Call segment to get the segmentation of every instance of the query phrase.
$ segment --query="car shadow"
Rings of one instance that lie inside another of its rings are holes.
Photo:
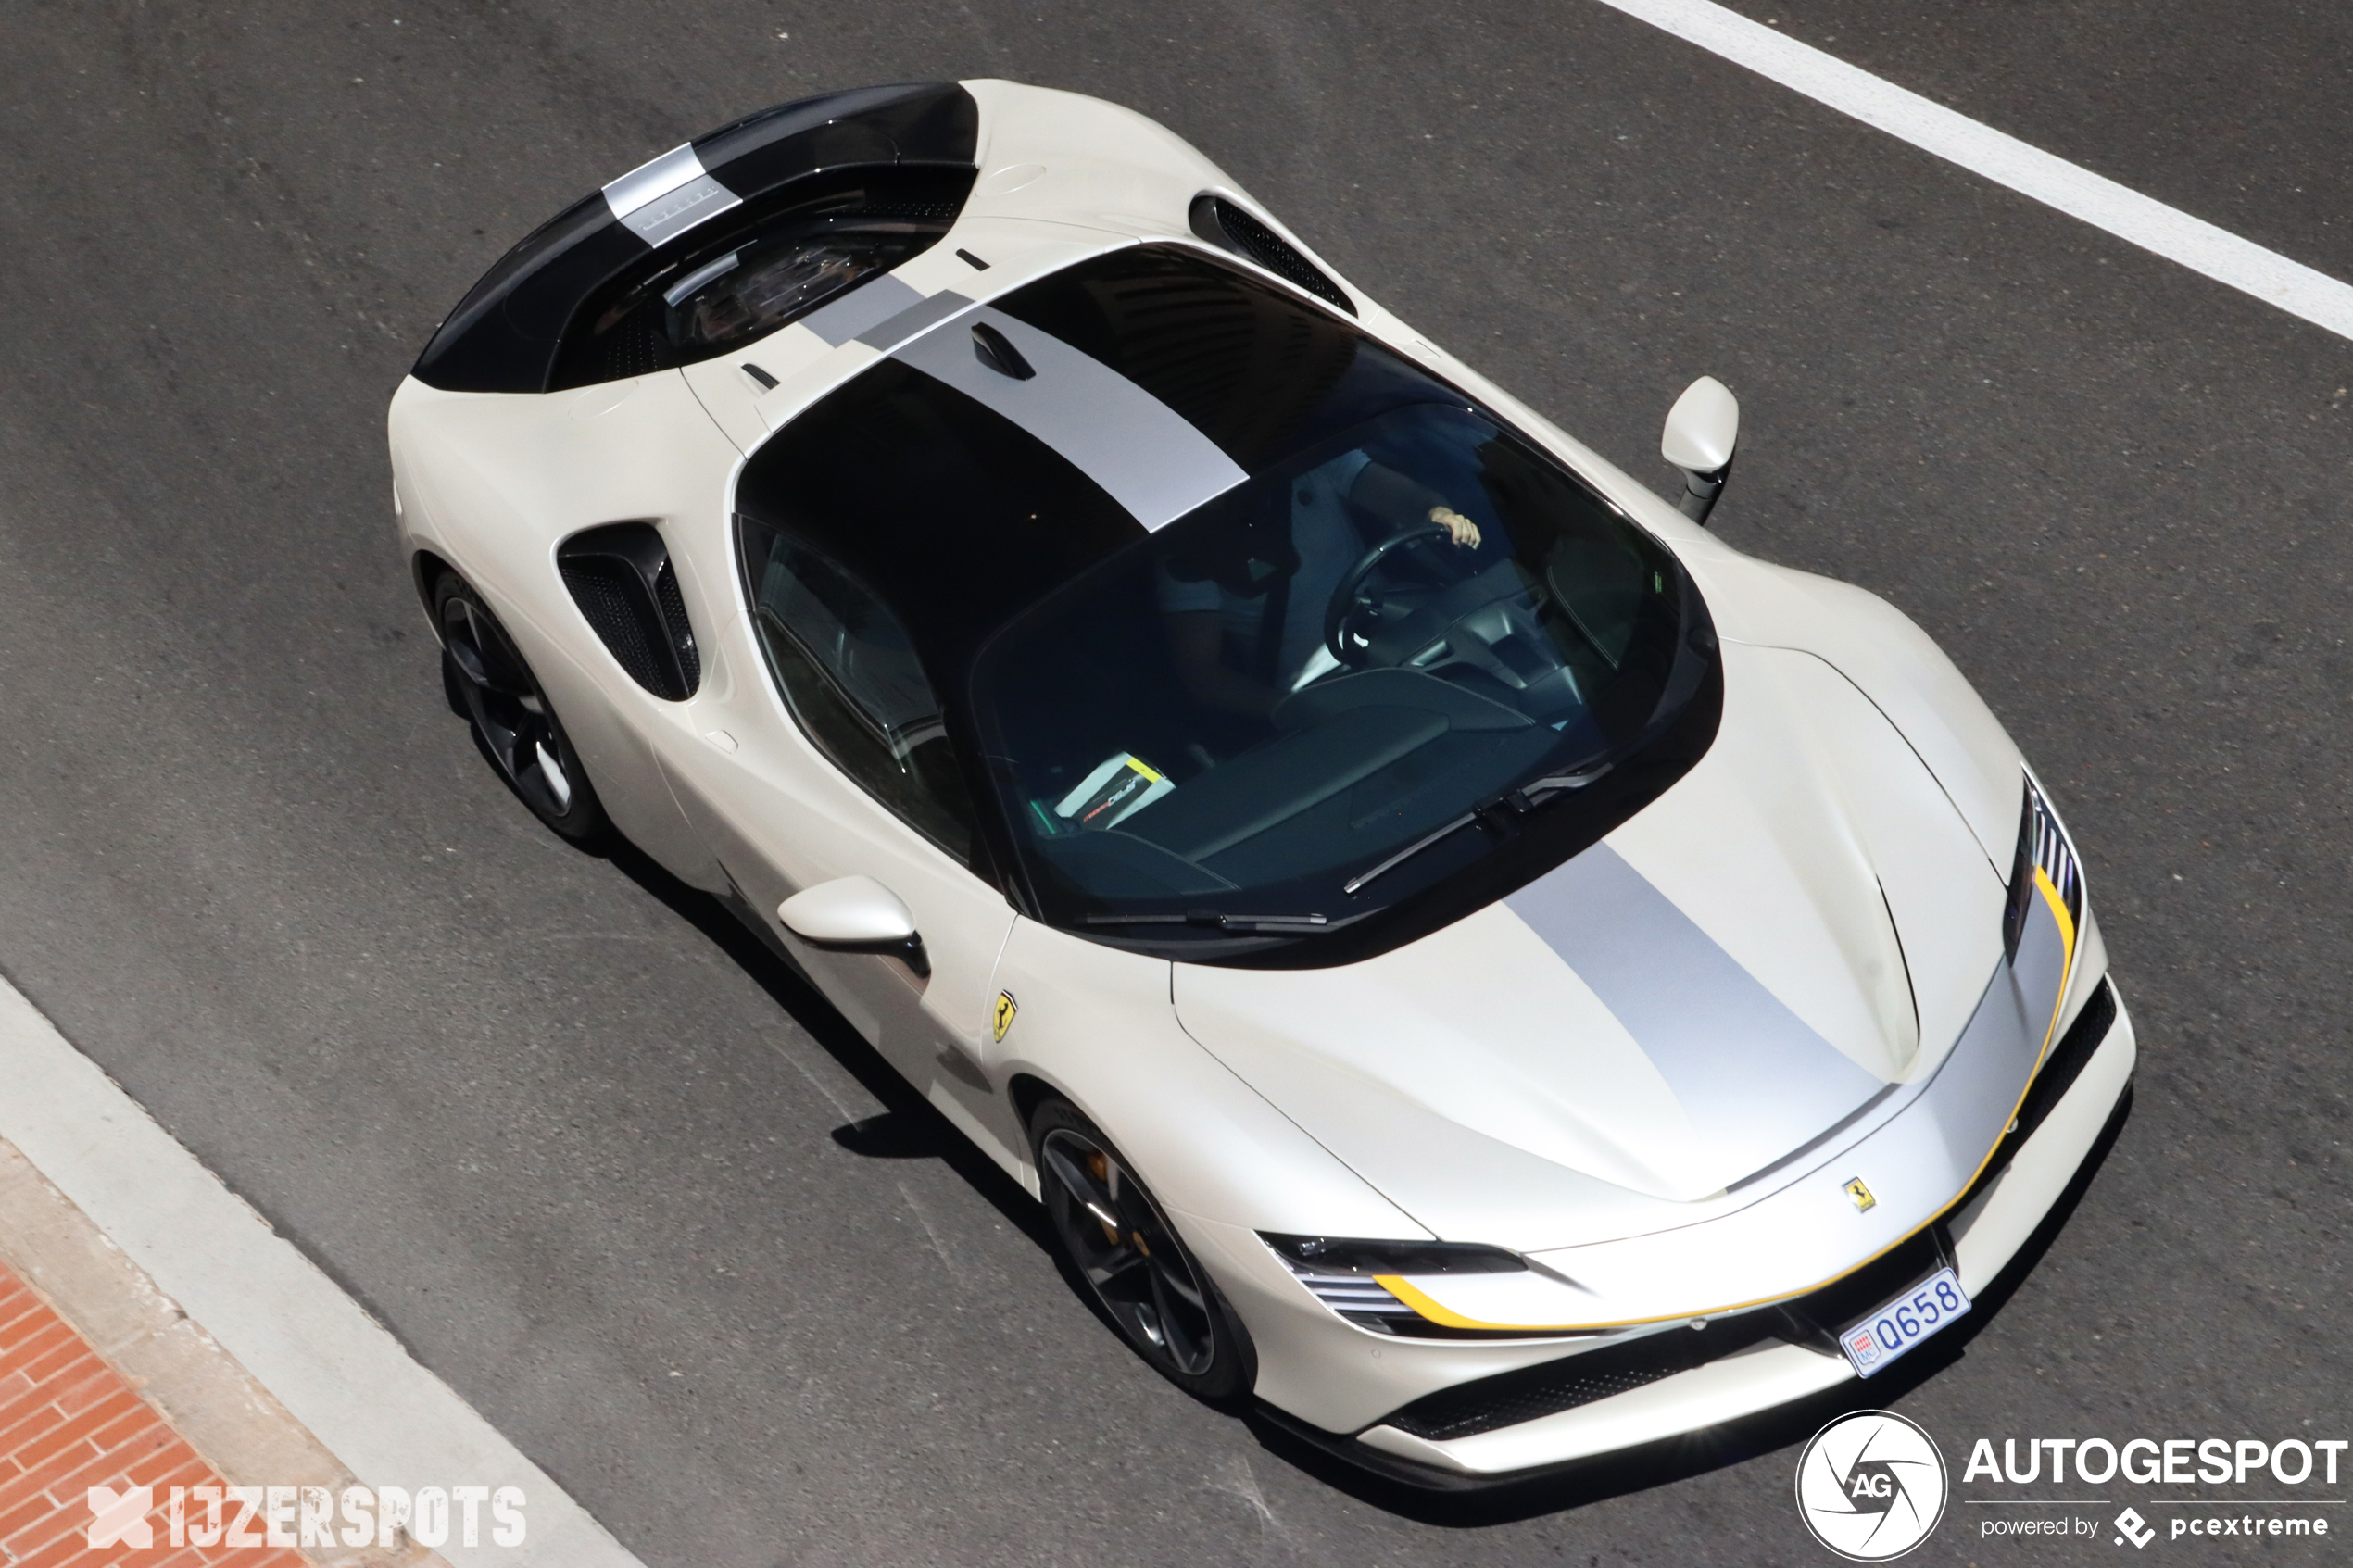
[[[773,1002],[885,1108],[881,1111],[831,1130],[834,1143],[862,1157],[892,1160],[937,1160],[962,1177],[1013,1226],[1059,1262],[1044,1214],[1029,1194],[921,1096],[771,941],[759,934],[720,897],[686,884],[636,847],[616,834],[600,844],[577,846],[583,852],[604,859],[709,939],[765,991]]]
[[[1887,1408],[1963,1360],[1972,1340],[1991,1324],[2054,1244],[2121,1135],[2134,1101],[2129,1085],[2080,1169],[2018,1253],[1972,1304],[1972,1311],[1952,1329],[1866,1383],[1848,1383],[1773,1411],[1619,1452],[1548,1470],[1529,1479],[1478,1491],[1427,1491],[1367,1472],[1310,1442],[1261,1411],[1246,1417],[1265,1449],[1365,1504],[1414,1521],[1441,1527],[1478,1528],[1560,1512],[1670,1484],[1802,1443],[1831,1420],[1853,1411]]]
[[[1073,1295],[1116,1340],[1123,1332],[1054,1238],[1044,1208],[911,1085],[774,944],[726,900],[686,884],[618,834],[572,847],[591,857],[604,859],[726,953],[802,1029],[886,1109],[831,1130],[832,1142],[856,1155],[877,1160],[937,1160],[959,1175],[1046,1256]],[[1228,1415],[1239,1413],[1234,1406],[1206,1401]]]

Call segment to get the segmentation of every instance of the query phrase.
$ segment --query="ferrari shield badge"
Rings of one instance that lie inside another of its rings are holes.
[[[1861,1177],[1857,1176],[1850,1179],[1843,1184],[1843,1189],[1854,1204],[1858,1213],[1868,1211],[1876,1206],[1877,1199]],[[1001,1010],[1008,1004],[1009,998],[1000,998],[1000,1006]],[[1002,1038],[1002,1024],[1000,1025],[999,1037]]]
[[[995,1001],[992,1011],[992,1023],[995,1041],[1001,1042],[1009,1032],[1017,1011],[1017,1004],[1009,991],[1000,991]]]

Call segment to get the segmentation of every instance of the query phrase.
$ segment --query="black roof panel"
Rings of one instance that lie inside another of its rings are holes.
[[[638,259],[688,241],[693,229],[654,248],[616,220],[600,189],[575,203],[518,244],[472,289],[430,341],[412,373],[443,391],[538,393],[548,389],[562,335],[583,302]],[[698,138],[691,144],[705,172],[747,203],[777,194],[809,176],[852,168],[922,167],[971,169],[977,146],[977,106],[963,87],[953,82],[862,88],[768,108]]]

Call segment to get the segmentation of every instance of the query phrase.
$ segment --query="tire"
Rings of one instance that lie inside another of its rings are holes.
[[[610,826],[585,770],[532,671],[510,637],[471,586],[455,572],[447,572],[435,583],[433,596],[434,623],[442,640],[445,691],[454,710],[466,717],[504,781],[544,824],[572,842],[588,844],[603,839]]]
[[[1065,1262],[1139,1356],[1177,1386],[1212,1404],[1231,1405],[1246,1399],[1255,1383],[1255,1355],[1248,1333],[1210,1276],[1189,1252],[1143,1184],[1100,1130],[1066,1100],[1051,1097],[1037,1106],[1029,1120],[1031,1148],[1051,1229]]]

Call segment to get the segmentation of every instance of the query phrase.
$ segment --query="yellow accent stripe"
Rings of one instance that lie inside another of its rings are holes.
[[[1127,765],[1134,771],[1153,782],[1160,782],[1163,775],[1146,764],[1131,756],[1127,760]]]
[[[1499,1330],[1519,1333],[1538,1333],[1574,1329],[1584,1325],[1564,1324],[1527,1324],[1495,1323],[1469,1318],[1452,1311],[1421,1291],[1398,1274],[1373,1275],[1375,1281],[1428,1321],[1449,1327],[1479,1330]]]
[[[1928,1220],[1848,1268],[1808,1286],[1748,1300],[1636,1319],[1555,1324],[1502,1324],[1467,1318],[1442,1306],[1396,1275],[1377,1275],[1374,1279],[1428,1320],[1445,1326],[1523,1334],[1588,1333],[1728,1314],[1806,1296],[1851,1276],[1912,1239],[1950,1210],[1969,1189],[1994,1150],[1991,1148],[1955,1198]]]
[[[2059,991],[2038,1060],[2038,1065],[2050,1047],[2071,981],[2077,937],[2075,922],[2047,872],[2038,864],[2033,872],[2036,887],[2048,906],[2060,930],[2064,952]]]
[[[2061,929],[2063,939],[2070,960],[2076,939],[2075,923],[2047,871],[2038,865],[2033,868],[2036,885],[2048,903]]]

